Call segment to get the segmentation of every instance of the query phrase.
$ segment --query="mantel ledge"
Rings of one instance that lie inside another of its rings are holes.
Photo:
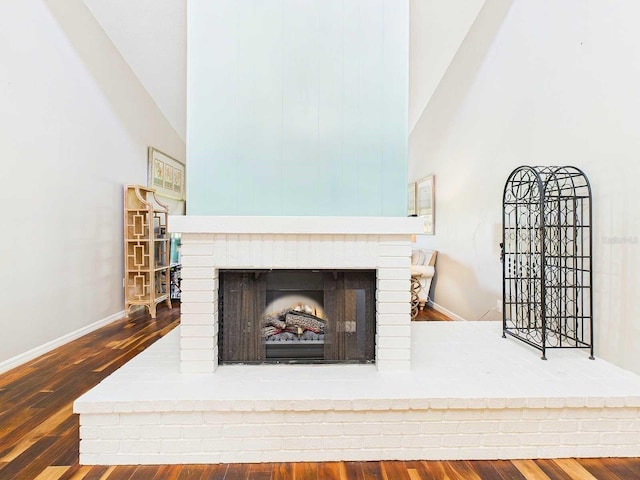
[[[176,233],[248,234],[311,234],[376,235],[380,234],[389,235],[410,235],[423,233],[424,224],[422,219],[417,217],[352,217],[306,216],[208,216],[186,215],[170,215],[169,220],[170,231]]]

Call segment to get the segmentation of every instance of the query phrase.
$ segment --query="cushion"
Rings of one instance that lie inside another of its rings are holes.
[[[424,265],[426,260],[426,252],[423,250],[419,249],[416,249],[412,250],[411,260],[411,264],[414,265]]]

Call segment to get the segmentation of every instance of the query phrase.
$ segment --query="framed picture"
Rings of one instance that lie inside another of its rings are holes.
[[[158,195],[182,201],[186,200],[185,181],[185,164],[174,158],[150,146],[148,152],[148,185],[156,190]]]
[[[407,206],[408,204],[407,216],[414,216],[417,214],[416,209],[416,182],[408,184],[408,201]]]
[[[435,231],[435,192],[434,175],[430,175],[416,182],[416,214],[424,220],[424,233],[427,234],[433,235]]]

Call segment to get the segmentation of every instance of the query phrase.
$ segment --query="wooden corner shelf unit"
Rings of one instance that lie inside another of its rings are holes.
[[[125,315],[129,316],[129,311],[132,306],[146,306],[152,318],[156,318],[156,306],[165,300],[171,309],[170,289],[170,275],[168,219],[168,207],[159,201],[154,189],[138,185],[125,185],[124,190],[124,259]]]

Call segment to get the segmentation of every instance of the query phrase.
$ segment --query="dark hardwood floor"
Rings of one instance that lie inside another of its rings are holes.
[[[161,308],[155,321],[144,315],[115,322],[6,373],[0,376],[0,480],[20,479],[149,480],[197,480],[214,479],[237,480],[371,480],[486,479],[490,480],[527,479],[631,480],[640,479],[640,459],[571,459],[504,461],[411,461],[297,463],[146,466],[79,466],[78,461],[78,417],[72,413],[72,401],[178,325],[179,308],[169,309]]]
[[[417,317],[412,321],[452,321],[452,319],[440,312],[429,306],[425,306],[424,310],[419,310]]]

